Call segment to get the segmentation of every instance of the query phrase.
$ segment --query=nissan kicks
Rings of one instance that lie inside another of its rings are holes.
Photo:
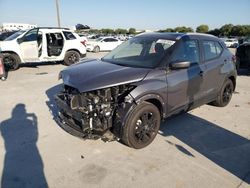
[[[59,76],[63,81],[63,90],[56,95],[56,102],[59,109],[57,121],[66,131],[84,138],[94,139],[101,138],[107,140],[120,140],[127,145],[137,149],[145,147],[153,141],[158,132],[161,121],[172,115],[185,111],[191,110],[204,104],[213,104],[220,107],[226,106],[230,101],[236,85],[236,73],[235,64],[233,56],[220,39],[211,35],[191,33],[192,34],[176,33],[149,33],[139,35],[125,42],[119,46],[100,60],[86,60],[69,67],[60,72]]]

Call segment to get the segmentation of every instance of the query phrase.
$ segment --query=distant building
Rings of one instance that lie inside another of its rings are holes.
[[[3,23],[2,26],[2,30],[12,31],[15,30],[25,30],[35,28],[38,26],[33,24],[16,23]]]

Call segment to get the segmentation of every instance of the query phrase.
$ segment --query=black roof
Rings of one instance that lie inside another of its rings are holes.
[[[185,35],[184,33],[165,33],[154,32],[150,33],[143,33],[136,36],[137,37],[144,37],[155,38],[155,39],[159,38],[172,40],[176,40],[181,37]]]
[[[178,40],[183,37],[190,37],[200,39],[214,40],[218,40],[220,39],[212,35],[208,34],[192,33],[165,33],[153,32],[151,33],[143,33],[136,36],[137,37],[146,37],[158,39],[158,38],[172,40]]]

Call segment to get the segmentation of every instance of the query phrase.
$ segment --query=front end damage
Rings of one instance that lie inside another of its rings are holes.
[[[129,110],[134,103],[134,101],[130,93],[130,92],[136,87],[130,84],[123,85],[117,86],[81,93],[76,89],[66,85],[64,85],[64,90],[56,96],[56,100],[59,111],[57,121],[61,127],[71,134],[84,138],[89,139],[96,139],[101,138],[106,141],[110,141],[115,139],[119,139],[121,134],[121,129],[122,119]]]

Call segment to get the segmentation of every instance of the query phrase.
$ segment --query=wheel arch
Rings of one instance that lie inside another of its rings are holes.
[[[16,52],[8,50],[9,51],[1,51],[0,53],[3,55],[9,53],[10,54],[14,54],[18,56],[18,57],[21,61],[22,63],[23,61],[23,60],[21,56],[19,56],[21,55]]]
[[[98,44],[94,46],[93,50],[94,52],[96,47],[97,48],[98,46],[100,52],[101,50],[100,44],[99,46]]]
[[[158,109],[160,113],[161,119],[164,119],[165,118],[167,113],[166,114],[166,109],[165,107],[166,105],[164,101],[160,95],[154,94],[147,94],[143,96],[136,100],[137,105],[138,104],[144,102],[144,101],[152,104],[156,106]]]
[[[77,52],[81,55],[80,51],[78,49],[72,48],[70,49],[68,49],[65,54],[65,56],[67,52],[73,51]]]
[[[230,79],[232,81],[234,88],[234,92],[236,88],[236,77],[234,76],[229,76],[228,79]]]

